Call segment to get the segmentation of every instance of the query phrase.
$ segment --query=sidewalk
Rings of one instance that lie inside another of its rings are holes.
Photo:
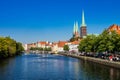
[[[112,67],[119,68],[120,70],[120,62],[116,62],[102,59],[98,58],[90,57],[84,56],[80,56],[72,54],[60,53],[60,55],[62,55],[72,57],[81,59],[93,62],[101,64]]]

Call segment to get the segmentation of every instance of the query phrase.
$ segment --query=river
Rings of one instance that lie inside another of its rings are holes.
[[[2,60],[0,60],[0,80],[120,80],[120,69],[118,69],[102,65],[95,63],[82,60],[74,58],[64,56],[60,55],[41,54],[40,54],[27,54],[29,55],[16,56],[18,57],[6,59]]]

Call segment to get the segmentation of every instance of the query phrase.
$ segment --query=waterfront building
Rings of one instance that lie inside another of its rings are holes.
[[[47,48],[51,47],[52,45],[53,44],[47,41],[39,41],[41,42],[37,42],[37,46],[35,47]]]
[[[31,47],[35,48],[37,45],[36,43],[29,43],[31,44],[27,44],[27,50],[30,50]]]
[[[22,45],[25,51],[27,51],[28,47],[28,45],[26,44],[24,44]]]
[[[47,48],[51,48],[53,54],[54,53],[63,52],[64,50],[64,46],[67,45],[69,46],[69,51],[79,52],[78,51],[78,46],[80,41],[75,41],[71,42],[65,41],[60,41],[51,43],[46,41],[41,41],[39,42],[28,44],[25,45],[27,46],[25,50],[28,51],[29,51],[31,47],[36,48],[34,47]]]
[[[55,43],[57,42],[53,43],[52,50],[53,53],[63,52],[64,50],[64,45],[65,45],[69,42],[65,41],[58,41],[60,42]]]
[[[81,41],[72,41],[74,42],[70,42],[67,44],[69,47],[69,51],[72,52],[78,52],[79,50],[78,51],[79,42]]]
[[[69,42],[65,41],[59,41],[58,44],[58,52],[63,52],[64,50],[64,45],[65,45]]]
[[[119,26],[115,24],[112,25],[106,30],[110,31],[108,32],[115,31],[119,34],[120,34],[120,26]]]
[[[47,41],[41,41],[37,42],[28,44],[25,45],[27,46],[25,50],[30,50],[31,47],[36,48],[34,47],[45,48],[51,48],[52,47],[52,43],[51,43]]]
[[[52,53],[57,53],[58,51],[58,43],[56,42],[55,41],[52,45],[51,50],[52,48]]]

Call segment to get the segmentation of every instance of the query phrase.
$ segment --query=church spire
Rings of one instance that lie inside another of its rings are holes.
[[[82,11],[82,22],[81,27],[85,27],[86,26],[85,22],[84,11]]]
[[[73,35],[74,37],[78,37],[79,36],[78,27],[78,22],[76,22],[78,21],[74,22]]]
[[[75,34],[76,30],[76,26],[74,21],[74,23],[73,34]]]
[[[75,30],[76,28],[75,32],[78,33],[78,24],[77,20],[75,24],[76,27]]]
[[[85,22],[84,11],[82,11],[82,23],[80,29],[80,37],[82,38],[86,37],[87,33],[87,28]]]

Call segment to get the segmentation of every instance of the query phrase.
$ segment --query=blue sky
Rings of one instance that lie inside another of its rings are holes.
[[[120,25],[120,7],[119,5],[120,1],[118,0],[1,0],[0,3],[0,36],[10,36],[16,40],[21,42],[24,43],[28,43],[33,42],[46,40],[51,41],[68,40],[72,35],[74,21],[78,21],[80,28],[82,11],[84,8],[85,15],[85,19],[87,26],[87,30],[89,34],[93,33],[97,34],[101,33],[104,29],[109,27],[109,26],[113,24],[117,24]]]

